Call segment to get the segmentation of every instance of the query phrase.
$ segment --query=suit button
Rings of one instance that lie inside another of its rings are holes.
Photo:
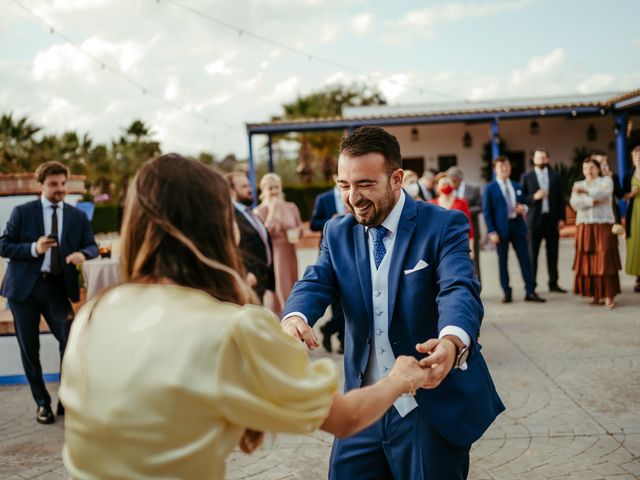
[[[381,316],[383,313],[383,311],[381,310],[377,310],[375,313],[376,316]]]
[[[368,337],[365,342],[367,345],[370,344],[371,344],[371,339],[372,338]]]
[[[364,378],[364,374],[363,372],[359,372],[358,374],[358,378],[361,380],[365,379]]]

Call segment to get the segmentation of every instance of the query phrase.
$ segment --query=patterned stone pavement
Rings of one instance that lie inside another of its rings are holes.
[[[553,479],[640,479],[640,342],[640,294],[631,293],[633,279],[621,274],[624,293],[617,298],[618,307],[610,312],[571,295],[547,294],[542,286],[538,292],[549,300],[545,305],[534,305],[522,303],[523,289],[514,258],[511,268],[515,302],[509,305],[500,305],[495,252],[482,252],[484,288],[483,295],[486,311],[481,338],[483,350],[507,410],[472,449],[472,465],[469,478],[474,480]],[[0,479],[53,479],[66,478],[59,454],[63,441],[63,424],[59,421],[50,426],[37,425],[34,418],[35,409],[26,386],[0,387]],[[321,431],[308,436],[269,435],[265,446],[250,456],[235,452],[228,460],[226,479],[325,479],[332,437]],[[563,240],[561,247],[560,283],[567,288],[571,283],[570,269],[573,252],[571,240]],[[314,261],[314,250],[301,250],[301,263]],[[541,266],[540,278],[544,286],[545,269]],[[331,355],[338,363],[342,359],[337,355]],[[314,357],[329,354],[313,352]]]

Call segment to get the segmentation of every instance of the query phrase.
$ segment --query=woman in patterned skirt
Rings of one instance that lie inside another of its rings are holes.
[[[604,303],[606,308],[610,310],[615,307],[614,298],[621,291],[618,273],[621,267],[618,249],[618,239],[612,232],[612,226],[615,222],[612,204],[613,183],[610,176],[601,176],[600,164],[595,160],[588,158],[583,161],[583,172],[585,179],[574,183],[570,200],[571,207],[577,212],[576,217],[577,230],[575,240],[576,249],[573,267],[575,273],[574,286],[574,293],[591,298],[591,304],[598,305]]]

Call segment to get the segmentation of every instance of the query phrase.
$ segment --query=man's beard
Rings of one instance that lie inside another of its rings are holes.
[[[392,189],[389,187],[384,198],[381,203],[377,205],[369,200],[362,202],[365,204],[369,203],[372,205],[368,208],[372,210],[370,216],[366,218],[360,217],[356,214],[354,206],[350,204],[348,206],[350,210],[357,222],[367,227],[375,227],[380,225],[384,221],[395,205],[395,201]]]
[[[238,198],[238,202],[246,206],[252,206],[253,204],[253,198],[251,197],[245,197],[241,198]]]

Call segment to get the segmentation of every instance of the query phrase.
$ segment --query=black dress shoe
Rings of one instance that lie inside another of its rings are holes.
[[[507,294],[503,297],[502,302],[504,304],[513,302],[512,301],[512,296],[511,294]]]
[[[36,419],[38,423],[45,424],[50,424],[54,422],[55,418],[52,411],[50,406],[38,406],[37,410]]]
[[[332,352],[331,337],[327,332],[327,330],[326,325],[322,325],[324,326],[320,327],[320,331],[323,337],[322,340],[322,344],[326,351],[330,353]]]
[[[56,412],[56,415],[60,416],[64,416],[65,412],[65,411],[64,407],[60,401],[58,401]]]
[[[549,291],[551,292],[562,293],[567,293],[567,290],[566,290],[562,288],[558,285],[557,284],[549,287]]]
[[[546,302],[546,300],[540,297],[535,293],[530,293],[532,294],[527,294],[524,299],[525,301],[532,302],[542,303]]]

